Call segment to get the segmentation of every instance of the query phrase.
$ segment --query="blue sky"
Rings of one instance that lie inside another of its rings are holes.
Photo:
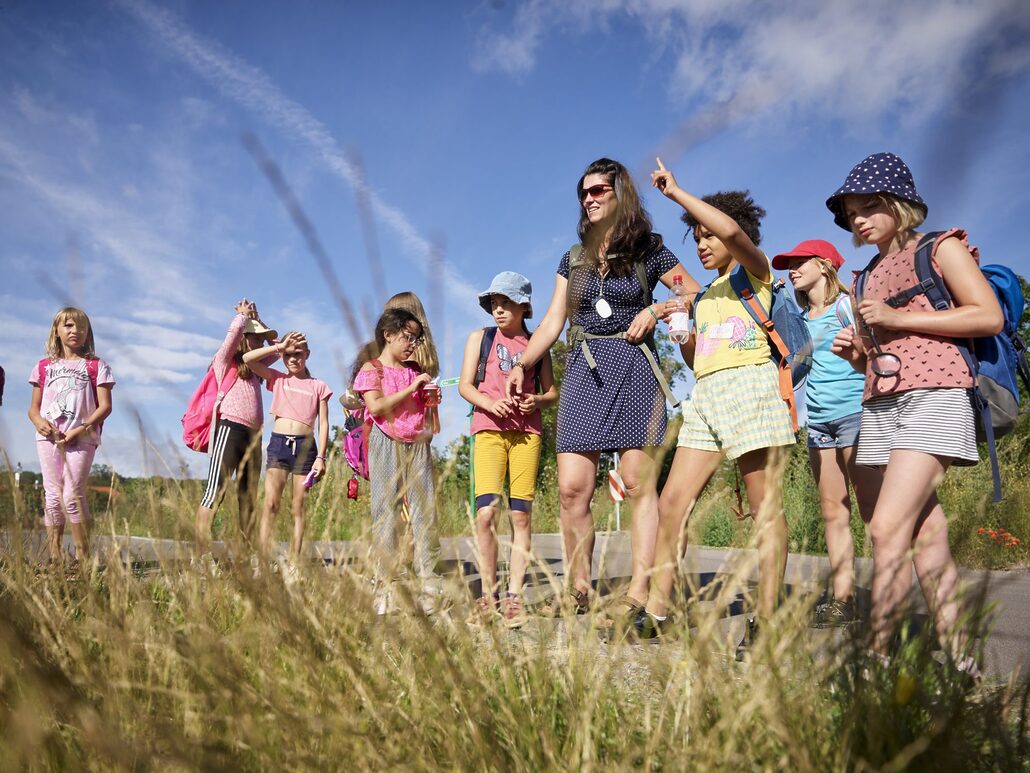
[[[656,151],[692,192],[747,187],[768,211],[762,245],[771,254],[811,237],[833,240],[855,269],[872,255],[854,249],[822,205],[853,164],[872,151],[893,150],[908,161],[930,209],[929,227],[966,226],[988,262],[1003,262],[1030,276],[1023,220],[1029,203],[1030,6],[1020,0],[833,3],[732,0],[628,0],[432,3],[97,2],[11,2],[0,6],[0,357],[9,380],[0,417],[0,444],[12,460],[37,469],[27,405],[27,373],[40,356],[52,314],[67,300],[85,308],[93,320],[99,353],[112,364],[119,384],[100,457],[125,474],[170,474],[185,464],[199,474],[204,460],[181,447],[179,419],[241,296],[253,297],[270,325],[307,332],[313,347],[312,370],[339,391],[356,343],[298,229],[240,138],[250,131],[279,166],[327,252],[362,328],[384,301],[369,262],[358,202],[366,201],[382,261],[386,294],[412,289],[426,300],[446,375],[457,375],[465,335],[489,321],[474,299],[498,270],[517,269],[533,280],[538,316],[548,305],[558,259],[575,239],[575,182],[586,163],[604,154],[626,162],[644,187]],[[698,279],[705,282],[672,203],[648,190],[644,198],[659,231]],[[443,443],[463,428],[464,405],[453,391],[445,397]]]

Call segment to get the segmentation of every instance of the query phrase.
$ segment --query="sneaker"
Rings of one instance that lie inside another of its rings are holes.
[[[506,626],[513,629],[521,627],[525,623],[526,619],[522,597],[509,591],[501,602],[501,614]]]
[[[816,609],[811,626],[815,628],[840,628],[849,626],[858,622],[854,601],[844,601],[833,598],[829,602],[819,605]]]
[[[746,624],[743,636],[736,649],[735,657],[738,662],[744,661],[750,654],[757,636],[759,628],[758,621],[752,617],[746,620]]]
[[[571,589],[565,594],[557,594],[543,607],[537,611],[542,616],[552,618],[560,618],[566,614],[581,615],[590,612],[590,600],[587,592]]]
[[[645,610],[642,606],[628,624],[627,633],[631,634],[631,639],[640,640],[649,640],[662,637],[668,626],[671,619],[667,617],[663,620],[658,620]]]

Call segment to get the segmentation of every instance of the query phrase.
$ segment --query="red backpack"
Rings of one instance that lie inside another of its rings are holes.
[[[219,384],[213,368],[209,368],[207,372],[190,399],[186,411],[181,420],[183,427],[183,440],[186,446],[192,450],[204,453],[208,453],[210,437],[218,420],[218,410],[225,395],[234,384],[237,378],[237,367],[235,363],[230,363],[223,376],[223,382]]]
[[[99,358],[86,359],[86,368],[92,389],[95,402],[98,402],[97,385],[99,366]],[[37,378],[39,387],[42,391],[46,382],[47,366],[53,361],[49,358],[43,358],[37,364]],[[99,437],[103,427],[103,422],[99,422],[94,429],[95,433]]]

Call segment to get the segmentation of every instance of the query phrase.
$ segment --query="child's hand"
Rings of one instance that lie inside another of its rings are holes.
[[[528,393],[521,395],[516,404],[520,412],[524,415],[532,414],[534,412],[538,409],[538,395],[531,393]]]
[[[864,348],[861,343],[861,339],[856,335],[854,326],[849,326],[841,329],[837,334],[831,344],[831,352],[852,364],[860,363],[864,359],[865,355]]]
[[[418,374],[412,381],[411,388],[413,393],[423,388],[423,386],[432,380],[429,374],[423,372]]]
[[[869,326],[876,325],[885,329],[902,329],[904,324],[904,313],[897,310],[880,301],[866,298],[859,303],[856,310],[864,322]]]
[[[317,457],[312,467],[316,480],[324,475],[326,467],[325,462],[321,457]]]
[[[255,318],[256,310],[253,303],[252,303],[245,298],[242,298],[236,305],[234,309],[237,314],[242,314],[252,319]]]
[[[33,422],[37,432],[45,438],[49,438],[53,435],[59,434],[58,428],[46,419],[41,418],[39,422]]]
[[[66,434],[60,434],[60,437],[56,441],[57,445],[67,447],[75,446],[79,439],[89,430],[85,427],[81,425],[71,430]]]
[[[513,402],[511,398],[499,398],[492,401],[487,409],[490,413],[499,418],[506,418],[512,414],[513,410]]]
[[[656,157],[656,161],[659,168],[651,173],[652,185],[668,197],[680,189],[674,175],[668,170],[664,166],[660,158]]]
[[[281,353],[286,353],[299,348],[304,348],[306,345],[306,339],[303,334],[295,331],[291,331],[285,335],[283,339],[275,345],[277,350]]]

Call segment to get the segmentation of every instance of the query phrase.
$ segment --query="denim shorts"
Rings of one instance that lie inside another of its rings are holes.
[[[857,446],[860,432],[862,413],[858,412],[824,423],[809,423],[807,444],[808,448],[843,448]]]
[[[307,474],[312,468],[317,455],[317,445],[313,435],[289,435],[273,432],[267,450],[267,468],[272,469],[284,469],[296,474]]]

